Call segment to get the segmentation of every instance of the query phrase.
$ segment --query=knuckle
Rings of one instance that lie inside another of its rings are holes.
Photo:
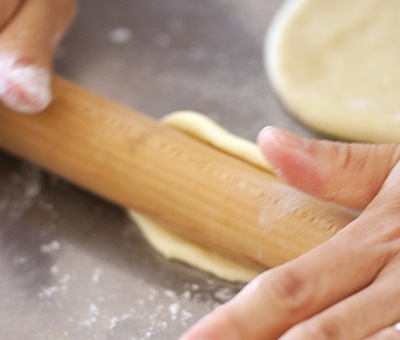
[[[304,309],[309,304],[312,297],[310,283],[301,274],[301,273],[291,268],[283,268],[270,275],[261,278],[258,284],[260,289],[269,291],[278,301],[281,306],[289,312],[295,314]]]
[[[332,340],[336,339],[340,340],[343,339],[347,339],[349,335],[346,331],[347,327],[345,321],[340,318],[331,318],[323,320],[318,320],[306,322],[304,325],[300,325],[298,330],[297,337],[307,339],[323,340],[327,339]]]
[[[316,322],[316,325],[314,325],[315,331],[315,335],[316,335],[318,339],[345,339],[346,337],[345,331],[346,327],[345,328],[345,323],[343,320],[339,320],[336,318],[320,322]]]

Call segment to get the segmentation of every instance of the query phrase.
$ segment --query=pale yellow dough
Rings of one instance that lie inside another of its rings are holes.
[[[235,281],[248,282],[260,273],[224,257],[186,240],[144,216],[133,211],[129,211],[129,215],[133,218],[147,240],[153,247],[165,257],[183,262],[211,273],[217,276],[228,280]],[[181,111],[168,115],[162,121],[169,126],[184,132],[207,143],[220,150],[233,156],[263,169],[268,172],[272,172],[270,165],[266,162],[257,146],[253,143],[229,133],[218,125],[203,115],[195,112],[187,111]]]
[[[286,107],[303,122],[322,133],[349,140],[380,142],[400,142],[400,47],[399,36],[400,0],[288,0],[277,13],[267,36],[265,54],[266,65],[272,84]]]
[[[180,261],[224,279],[231,281],[244,282],[248,282],[260,273],[233,261],[218,254],[195,244],[164,228],[159,224],[144,216],[133,211],[129,211],[129,215],[136,223],[144,236],[151,246],[166,258]]]

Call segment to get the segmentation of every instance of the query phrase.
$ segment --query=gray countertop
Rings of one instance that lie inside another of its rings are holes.
[[[109,204],[35,167],[4,153],[0,153],[0,339],[174,339],[203,315],[230,298],[240,289],[240,285],[227,282],[177,262],[166,260],[152,250],[122,209]],[[305,135],[310,133],[284,112],[268,85],[263,66],[262,52],[265,32],[273,14],[282,1],[276,0],[208,0],[198,1],[176,0],[82,0],[78,17],[57,54],[56,71],[90,89],[121,103],[156,117],[181,109],[197,110],[208,115],[235,133],[254,141],[258,131],[267,124],[274,124]]]

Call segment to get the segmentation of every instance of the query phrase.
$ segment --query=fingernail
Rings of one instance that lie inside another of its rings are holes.
[[[304,148],[306,145],[305,140],[302,138],[290,133],[272,126],[266,126],[259,134],[258,139],[261,144],[272,143],[279,146],[283,146],[293,148]]]
[[[0,98],[7,106],[16,111],[29,114],[40,112],[48,106],[52,99],[50,88],[50,75],[47,70],[34,64],[19,64],[18,59],[14,56],[0,56]]]

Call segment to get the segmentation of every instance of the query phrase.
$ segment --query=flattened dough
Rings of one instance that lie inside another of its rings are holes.
[[[151,246],[166,258],[180,261],[224,279],[232,281],[243,282],[248,282],[260,273],[259,272],[233,261],[207,249],[197,245],[164,228],[159,224],[144,216],[133,211],[129,211],[129,215],[136,223],[144,236]]]
[[[177,260],[211,273],[222,278],[233,281],[247,282],[259,274],[259,272],[221,256],[215,253],[188,241],[142,215],[130,210],[129,215],[133,218],[147,240],[158,252],[168,258]],[[173,128],[178,129],[215,147],[222,151],[263,169],[268,172],[272,172],[270,165],[266,162],[259,149],[256,145],[246,140],[231,134],[203,115],[189,111],[180,111],[169,115],[164,118],[163,122]]]
[[[276,15],[266,39],[265,58],[266,66],[273,86],[286,108],[306,124],[322,133],[344,139],[355,141],[386,142],[400,142],[400,45],[399,34],[400,0],[287,0]]]

